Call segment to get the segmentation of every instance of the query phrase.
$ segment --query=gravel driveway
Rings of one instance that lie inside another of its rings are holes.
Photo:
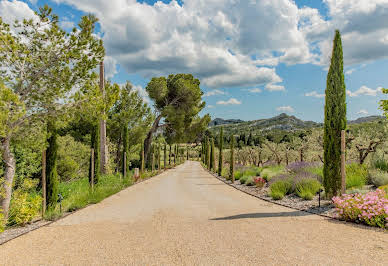
[[[128,188],[98,204],[87,207],[57,222],[29,233],[0,246],[0,265],[105,265],[118,264],[141,265],[332,265],[388,265],[388,234],[377,230],[329,220],[262,201],[231,188],[204,171],[198,162],[186,162],[185,164],[139,184]]]

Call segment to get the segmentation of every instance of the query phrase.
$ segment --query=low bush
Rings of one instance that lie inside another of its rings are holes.
[[[251,186],[255,185],[253,177],[250,176],[246,179],[245,184],[245,185],[250,186]]]
[[[235,180],[239,180],[242,176],[242,172],[238,170],[237,171],[236,170],[234,174],[235,176]]]
[[[262,188],[266,183],[265,179],[261,177],[255,177],[254,180],[255,186],[259,188]]]
[[[278,200],[283,198],[286,194],[288,194],[292,192],[292,183],[288,181],[283,180],[279,180],[270,185],[270,195],[274,200]]]
[[[23,183],[18,189],[13,192],[12,196],[7,224],[11,226],[14,225],[24,225],[32,221],[36,217],[40,214],[41,210],[42,202],[42,197],[36,191],[36,187],[39,180],[34,180],[27,178],[23,180]]]
[[[254,167],[250,168],[244,171],[244,175],[251,176],[260,176],[260,174],[262,170],[261,168],[257,167]]]
[[[361,165],[357,163],[351,163],[353,164],[346,165],[346,188],[361,188],[365,185],[367,184],[368,172],[367,168],[365,165]]]
[[[243,175],[243,176],[239,178],[241,184],[245,184],[245,183],[249,176]]]
[[[338,217],[344,220],[348,221],[359,222],[364,223],[371,226],[375,226],[383,228],[388,228],[388,200],[386,197],[386,192],[380,189],[368,193],[364,195],[358,194],[348,194],[341,197],[335,197],[332,199],[336,209]]]
[[[264,168],[261,172],[261,176],[268,182],[274,177],[284,172],[284,167],[282,166],[272,166]]]
[[[4,216],[0,208],[0,233],[4,231],[5,225]]]
[[[369,170],[369,174],[368,174],[370,182],[377,187],[388,185],[388,172],[383,171],[378,169],[371,169],[373,170]]]
[[[229,169],[227,168],[223,168],[221,172],[221,176],[227,179],[231,179],[230,176]]]
[[[315,179],[311,178],[307,178],[309,179],[303,179],[295,185],[295,191],[298,196],[306,200],[312,200],[314,196],[319,190],[321,187],[321,186],[320,182]]]
[[[382,171],[388,172],[388,161],[383,158],[385,157],[376,157],[372,162],[372,166],[376,169],[378,169]]]

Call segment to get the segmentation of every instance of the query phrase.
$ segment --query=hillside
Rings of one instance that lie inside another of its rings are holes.
[[[227,134],[234,133],[232,134],[248,133],[259,134],[273,132],[296,132],[307,129],[316,127],[320,127],[324,124],[311,121],[304,121],[294,116],[283,113],[279,115],[271,118],[265,119],[261,119],[249,121],[245,121],[238,119],[230,119],[226,120],[219,118],[212,120],[209,124],[209,130],[212,132],[218,132],[218,128],[222,126]],[[367,117],[362,117],[355,120],[348,121],[349,124],[358,124],[375,121],[376,120],[385,119],[381,116],[369,116]]]

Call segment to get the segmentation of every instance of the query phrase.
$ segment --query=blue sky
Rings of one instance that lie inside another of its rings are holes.
[[[332,37],[336,28],[340,29],[343,39],[346,87],[348,91],[348,119],[355,119],[362,116],[382,114],[378,108],[380,100],[386,98],[380,91],[380,87],[388,87],[388,25],[386,21],[388,14],[388,0],[344,0],[340,1],[332,0],[266,0],[254,1],[210,0],[206,1],[194,0],[171,1],[133,0],[36,0],[32,1],[0,0],[0,16],[9,20],[31,15],[31,11],[47,3],[60,18],[63,27],[69,29],[76,24],[82,14],[93,13],[101,20],[97,30],[103,39],[107,51],[106,66],[107,75],[113,82],[122,83],[129,79],[145,98],[144,88],[151,77],[179,73],[192,73],[201,80],[201,87],[205,93],[206,109],[201,113],[210,113],[213,118],[239,118],[245,120],[265,118],[285,112],[306,120],[322,121],[327,70],[330,58]]]

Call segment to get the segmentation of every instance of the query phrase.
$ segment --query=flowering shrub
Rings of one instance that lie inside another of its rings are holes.
[[[367,224],[371,226],[375,226],[383,228],[388,227],[388,199],[386,198],[386,194],[384,190],[378,189],[377,190],[363,195],[361,194],[348,194],[341,197],[334,197],[332,199],[338,213],[338,217],[347,221],[361,222]]]
[[[261,177],[255,177],[254,180],[255,186],[261,188],[265,185],[266,182],[265,179],[264,179]]]

